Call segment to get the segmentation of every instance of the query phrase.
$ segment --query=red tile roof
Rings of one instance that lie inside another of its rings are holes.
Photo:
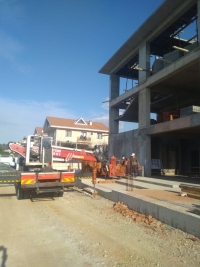
[[[41,136],[43,128],[41,127],[36,127],[35,129],[35,133],[40,134]]]
[[[96,131],[107,132],[109,131],[108,127],[104,124],[100,122],[88,121],[84,121],[88,124],[87,125],[83,124],[76,124],[76,123],[79,119],[74,120],[74,119],[61,118],[51,117],[47,117],[47,119],[50,125],[50,127],[61,128],[79,129],[86,130]],[[90,123],[90,122],[92,122],[91,126]],[[81,121],[81,118],[80,119]]]

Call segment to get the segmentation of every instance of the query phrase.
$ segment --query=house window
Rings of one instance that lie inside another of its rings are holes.
[[[97,139],[102,139],[102,133],[97,133]]]
[[[72,130],[66,130],[65,135],[65,137],[72,137]]]
[[[87,135],[86,132],[81,132],[80,139],[82,140],[86,140],[87,139]]]

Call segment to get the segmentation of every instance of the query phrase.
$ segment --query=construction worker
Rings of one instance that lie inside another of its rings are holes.
[[[123,154],[122,157],[120,161],[120,164],[123,165],[127,165],[127,160]]]
[[[125,174],[124,174],[125,176],[128,172],[128,167],[127,169],[128,165],[127,167],[128,163],[128,162],[124,155],[122,155],[122,157],[120,161],[120,164],[123,166],[125,166]]]
[[[106,176],[105,177],[106,179],[109,175],[109,169],[107,164],[107,160],[106,162],[105,159],[102,165],[102,175]]]
[[[134,175],[135,177],[137,176],[138,168],[139,163],[137,158],[135,154],[136,153],[132,153],[130,159],[129,157],[130,169],[130,173]]]

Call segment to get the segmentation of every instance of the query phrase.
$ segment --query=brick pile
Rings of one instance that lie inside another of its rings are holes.
[[[97,182],[100,184],[106,184],[115,183],[115,180],[101,180]]]
[[[129,218],[138,223],[143,223],[151,227],[159,228],[163,226],[163,224],[159,221],[152,217],[151,215],[147,214],[142,214],[130,209],[122,202],[117,202],[119,203],[114,204],[114,210],[119,213],[121,213],[124,217]]]

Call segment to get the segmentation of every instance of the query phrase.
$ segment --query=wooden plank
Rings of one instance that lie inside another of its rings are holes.
[[[200,195],[200,192],[198,191],[197,191],[190,189],[183,189],[180,191],[184,192],[188,192],[187,193]]]
[[[193,185],[181,184],[178,186],[180,187],[182,192],[187,193],[187,196],[192,198],[199,199],[200,199],[200,186]]]
[[[180,183],[179,188],[184,189],[191,189],[196,191],[200,191],[200,186],[192,185],[181,184]]]
[[[200,193],[200,189],[189,187],[182,187],[181,190],[184,191],[186,190],[189,191]]]
[[[191,198],[200,199],[200,195],[192,194],[187,194],[187,196]]]

